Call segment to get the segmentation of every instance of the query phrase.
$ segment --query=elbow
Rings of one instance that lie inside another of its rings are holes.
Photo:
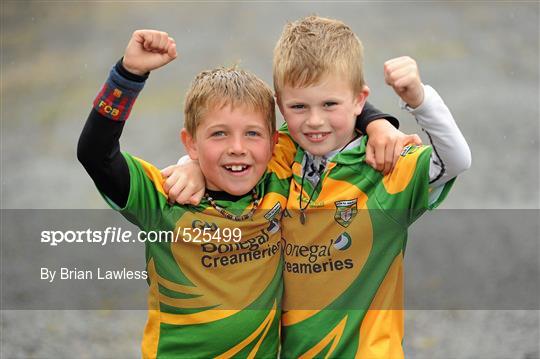
[[[467,152],[467,156],[466,161],[464,161],[463,171],[465,171],[469,169],[471,167],[472,163],[472,157],[470,149],[468,149]]]
[[[472,160],[471,152],[467,144],[465,142],[464,146],[457,146],[453,148],[454,156],[441,161],[444,163],[443,170],[444,176],[448,178],[454,178],[468,170],[471,166]]]
[[[469,147],[467,144],[466,148],[464,148],[462,159],[460,163],[460,172],[464,172],[470,168],[472,164],[472,155]]]
[[[86,150],[82,140],[80,137],[77,146],[77,151],[76,149],[77,154],[77,158],[80,163],[84,165],[84,164],[86,160]]]
[[[452,165],[452,167],[455,172],[456,176],[466,171],[471,167],[472,163],[472,157],[470,149],[467,145],[463,147],[461,154],[455,161]]]
[[[79,139],[76,152],[77,152],[77,158],[78,160],[85,168],[90,164],[91,160],[91,149],[87,141],[84,140],[82,136]]]

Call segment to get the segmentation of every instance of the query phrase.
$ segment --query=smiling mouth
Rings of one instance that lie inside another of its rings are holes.
[[[223,166],[226,170],[232,173],[239,174],[243,173],[249,169],[251,167],[248,165],[226,165],[224,166]]]
[[[310,141],[317,142],[321,141],[327,137],[330,133],[331,132],[318,132],[316,133],[305,133],[305,135]]]

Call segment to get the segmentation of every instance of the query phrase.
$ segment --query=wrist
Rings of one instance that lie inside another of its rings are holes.
[[[195,161],[190,158],[189,155],[184,155],[178,160],[177,165],[184,165]]]
[[[389,129],[387,128],[395,129],[395,127],[388,121],[384,118],[378,118],[372,120],[367,124],[366,129],[366,133],[368,136],[373,137],[374,133],[381,130],[382,129]]]
[[[430,94],[429,96],[429,90],[427,94],[426,92],[426,85],[422,84],[421,85],[421,96],[418,96],[418,98],[414,100],[406,102],[404,99],[399,98],[399,104],[400,108],[405,110],[409,112],[414,112],[421,111],[421,109],[425,107],[425,105],[424,107],[427,98],[429,102]]]
[[[415,109],[422,105],[422,104],[424,100],[424,85],[421,83],[418,90],[417,89],[418,95],[414,97],[414,98],[407,101],[404,100],[410,108]]]
[[[123,57],[117,62],[116,67],[118,73],[129,80],[137,82],[143,82],[148,79],[149,75],[150,72],[142,73],[138,71],[126,66],[124,62],[124,58]]]
[[[147,71],[145,71],[139,70],[135,68],[129,66],[124,63],[122,63],[122,65],[126,71],[137,76],[142,76],[147,73],[149,72]]]

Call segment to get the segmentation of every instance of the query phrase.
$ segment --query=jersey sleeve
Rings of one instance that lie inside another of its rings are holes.
[[[126,161],[130,175],[130,188],[127,201],[125,207],[119,207],[102,192],[102,195],[107,203],[114,209],[118,211],[128,220],[143,230],[151,230],[156,228],[160,228],[164,212],[168,206],[167,197],[162,186],[163,180],[160,171],[156,167],[145,161],[127,153],[122,153]]]
[[[378,203],[393,219],[397,221],[405,227],[407,227],[420,217],[426,210],[430,210],[435,208],[445,199],[455,180],[455,178],[440,186],[436,187],[432,187],[429,182],[429,177],[430,159],[432,150],[432,146],[406,146],[403,151],[393,171],[384,177],[378,187],[376,193]]]

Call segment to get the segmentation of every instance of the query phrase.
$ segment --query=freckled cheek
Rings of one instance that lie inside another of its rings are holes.
[[[300,121],[292,120],[287,123],[288,125],[289,132],[293,135],[299,134],[301,131],[300,132],[301,123]]]
[[[264,156],[264,161],[267,162],[271,160],[272,154],[272,147],[270,146],[266,152],[265,151],[263,158]]]
[[[222,152],[219,148],[218,146],[209,146],[203,149],[204,153],[203,157],[205,158],[208,163],[207,165],[212,166],[217,166],[218,163]]]
[[[351,126],[353,129],[355,125],[354,115],[352,119],[351,116],[349,116],[347,112],[343,111],[343,112],[336,114],[333,116],[331,121],[333,126],[335,130],[349,130]]]
[[[255,144],[255,146],[250,148],[250,151],[257,162],[260,162],[269,161],[272,155],[272,146],[267,143],[257,143],[259,144]]]

